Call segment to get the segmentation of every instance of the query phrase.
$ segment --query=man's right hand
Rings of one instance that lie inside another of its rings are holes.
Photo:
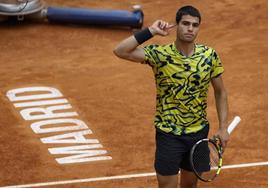
[[[149,29],[153,36],[154,35],[158,35],[165,36],[169,34],[169,30],[177,25],[175,24],[169,24],[169,23],[162,20],[156,20],[149,28]]]

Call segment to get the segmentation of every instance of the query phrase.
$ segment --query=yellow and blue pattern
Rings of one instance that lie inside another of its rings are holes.
[[[200,44],[195,44],[195,51],[193,55],[189,57],[186,57],[177,50],[175,43],[164,45],[149,45],[144,47],[145,57],[145,63],[149,64],[152,68],[155,76],[157,92],[156,103],[155,126],[162,131],[176,135],[187,134],[197,132],[209,124],[206,117],[207,99],[209,84],[212,78],[219,76],[224,70],[219,57],[214,49]]]

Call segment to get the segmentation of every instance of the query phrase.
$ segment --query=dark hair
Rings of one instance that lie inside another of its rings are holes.
[[[182,17],[182,16],[187,15],[189,15],[194,17],[198,17],[199,19],[199,23],[201,23],[201,15],[199,11],[199,10],[192,6],[185,6],[183,7],[182,7],[177,11],[176,16],[176,22],[179,23]]]

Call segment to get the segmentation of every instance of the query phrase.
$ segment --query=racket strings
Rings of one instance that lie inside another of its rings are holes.
[[[201,179],[203,179],[207,181],[209,181],[215,178],[218,172],[218,170],[220,166],[220,157],[218,149],[216,145],[209,141],[203,141],[196,145],[196,146],[192,154],[192,159],[193,167],[195,171]]]

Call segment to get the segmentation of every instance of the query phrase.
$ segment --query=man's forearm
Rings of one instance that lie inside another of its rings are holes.
[[[139,62],[144,60],[144,54],[142,51],[144,50],[140,47],[138,47],[139,45],[153,37],[153,35],[149,29],[150,28],[146,28],[142,30],[129,37],[124,40],[114,49],[114,53],[119,57],[125,59],[127,59],[133,61],[137,61]]]
[[[135,38],[134,36],[131,36],[127,38],[120,43],[114,50],[114,51],[117,55],[126,52],[124,53],[129,52],[130,52],[137,48],[139,45],[139,44]]]
[[[222,129],[227,129],[228,123],[228,103],[227,94],[225,90],[221,91],[215,92],[215,96],[217,112],[218,116],[219,124],[219,128]]]
[[[119,44],[113,51],[115,55],[121,58],[136,62],[141,62],[145,60],[144,48],[140,47],[138,46],[151,38],[156,35],[158,35],[165,36],[169,34],[169,30],[174,27],[176,26],[174,25],[170,25],[166,22],[161,20],[157,20],[149,27],[142,30],[127,38],[121,42]]]

